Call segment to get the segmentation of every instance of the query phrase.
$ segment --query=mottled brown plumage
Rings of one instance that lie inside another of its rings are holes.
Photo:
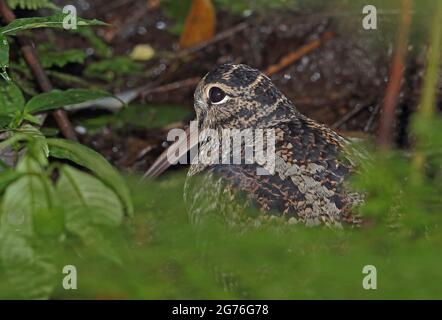
[[[352,215],[352,208],[362,200],[360,196],[349,191],[344,180],[352,172],[354,165],[351,160],[347,141],[332,130],[302,115],[295,107],[273,84],[270,79],[258,71],[245,65],[226,64],[218,67],[206,75],[199,84],[195,92],[195,107],[199,129],[211,128],[219,131],[223,129],[270,128],[275,129],[276,137],[276,170],[270,175],[258,175],[256,170],[261,164],[192,164],[186,183],[185,198],[192,220],[198,221],[205,216],[212,214],[223,217],[229,223],[252,221],[257,224],[272,217],[291,223],[303,223],[307,225],[317,225],[322,224],[339,226],[343,223],[356,224],[360,221]],[[251,217],[244,213],[244,207],[258,207],[262,214]],[[200,150],[210,149],[214,146],[203,138],[200,142]],[[223,92],[227,97],[222,102],[216,101],[224,97]]]

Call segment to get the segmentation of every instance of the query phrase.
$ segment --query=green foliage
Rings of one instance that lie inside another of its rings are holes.
[[[218,298],[252,298],[261,299],[326,298],[376,299],[387,298],[442,298],[442,289],[439,284],[442,276],[437,266],[442,262],[439,254],[442,238],[440,230],[442,206],[440,196],[442,189],[442,138],[439,130],[442,120],[437,118],[433,121],[414,124],[415,130],[425,130],[430,138],[423,148],[428,160],[424,181],[412,181],[413,163],[403,151],[382,152],[371,150],[372,161],[363,163],[359,174],[351,181],[354,187],[366,191],[366,201],[360,210],[368,226],[358,230],[347,229],[341,230],[272,224],[256,229],[250,228],[239,233],[216,221],[209,220],[197,227],[189,224],[182,198],[184,172],[170,174],[157,181],[148,181],[141,184],[136,179],[130,179],[131,193],[135,206],[134,219],[124,222],[122,232],[109,232],[121,219],[122,206],[113,200],[100,201],[108,198],[114,190],[104,183],[72,168],[60,167],[60,175],[54,187],[34,178],[32,186],[44,194],[59,194],[58,202],[63,203],[63,219],[54,219],[58,203],[53,201],[50,211],[47,202],[37,203],[36,223],[39,236],[31,242],[13,238],[16,251],[28,250],[33,257],[32,264],[23,258],[18,265],[6,264],[5,281],[0,281],[0,296],[10,297],[10,279],[21,279],[24,284],[16,284],[23,291],[25,281],[12,273],[10,266],[15,266],[34,286],[25,291],[25,297],[36,297],[35,292],[55,298],[139,298],[143,299]],[[86,245],[76,247],[78,251],[54,249],[49,256],[36,245],[42,239],[61,236],[66,233],[74,235]],[[71,291],[64,290],[61,285],[62,266],[73,263],[79,271],[79,289]],[[378,290],[369,291],[362,289],[362,267],[369,264],[375,265],[378,271]],[[38,161],[30,161],[24,168],[28,171],[39,173]],[[75,212],[74,225],[67,226],[68,212]],[[4,178],[14,181],[8,187],[24,178],[15,175]],[[14,209],[19,199],[6,199]],[[46,270],[43,277],[29,270]],[[103,220],[98,230],[94,229],[96,221]],[[1,237],[18,237],[14,234],[7,233]],[[46,139],[51,153],[51,139]],[[80,208],[87,208],[87,215]],[[11,221],[22,221],[16,217]]]
[[[43,174],[43,169],[37,160],[30,157],[23,157],[17,166],[17,172],[25,174],[13,182],[6,188],[3,198],[2,205],[1,226],[2,230],[15,231],[19,234],[25,237],[31,236],[35,231],[33,224],[33,216],[43,211],[49,211],[56,210],[56,199],[54,196],[54,190],[47,176]]]
[[[174,23],[171,29],[169,27],[169,31],[175,34],[179,35],[183,31],[186,16],[191,6],[191,0],[176,1],[170,0],[165,0],[162,4],[165,14],[169,17],[173,19]]]
[[[56,282],[54,281],[57,274],[57,270],[53,262],[53,258],[45,252],[42,247],[45,245],[40,242],[36,243],[11,231],[0,231],[0,269],[3,277],[2,284],[3,289],[0,295],[3,298],[39,298],[46,297],[52,292]]]
[[[25,103],[25,101],[20,89],[14,83],[7,81],[1,81],[0,84],[0,112],[0,124],[4,129],[7,125],[12,128],[16,128],[25,120],[38,123],[38,121],[34,119],[32,115],[39,112],[61,108],[71,104],[75,104],[104,97],[108,97],[111,95],[103,91],[84,89],[55,90],[35,96]]]
[[[53,16],[18,19],[0,29],[0,71],[3,78],[0,82],[0,126],[4,139],[0,144],[0,155],[6,159],[9,152],[14,156],[6,162],[0,161],[0,275],[2,286],[0,297],[29,298],[47,298],[56,286],[59,272],[62,268],[60,257],[63,252],[80,252],[86,248],[95,255],[116,263],[122,263],[118,253],[113,248],[124,214],[132,215],[133,207],[125,182],[116,170],[99,154],[83,145],[62,139],[48,138],[38,129],[29,123],[41,125],[37,113],[62,108],[67,105],[75,104],[110,96],[107,92],[85,89],[56,90],[32,96],[27,102],[21,90],[9,77],[5,69],[9,67],[9,44],[6,36],[14,36],[17,32],[42,27],[62,28],[63,14],[57,14]],[[61,67],[72,62],[82,63],[85,58],[84,51],[70,50],[63,52],[51,52],[47,50],[42,56],[42,65],[47,68],[54,66]],[[29,9],[40,7],[45,1],[21,1],[9,1],[11,5]],[[104,25],[101,21],[77,18],[77,26]],[[13,64],[18,70],[29,77],[30,73],[25,64],[20,62]],[[71,164],[83,167],[87,172],[74,168]],[[39,49],[43,51],[48,48],[43,45]]]
[[[25,102],[25,100],[21,91],[14,83],[7,81],[0,81],[0,117],[11,117],[18,111],[23,109]]]
[[[0,172],[0,189],[2,196],[0,215],[0,269],[5,270],[5,285],[15,288],[9,296],[32,298],[44,298],[53,290],[58,260],[54,259],[58,251],[68,247],[87,246],[100,255],[115,262],[121,261],[118,255],[113,249],[112,242],[108,240],[107,233],[117,233],[125,212],[131,214],[132,206],[125,183],[114,169],[97,153],[81,145],[59,139],[46,139],[36,128],[25,126],[0,144],[0,150],[10,145],[20,149],[24,147],[26,152],[20,159],[15,169],[7,169]],[[49,155],[73,161],[90,169],[95,175],[83,172],[68,165],[48,161]],[[54,171],[59,176],[54,183]]]
[[[440,165],[438,176],[414,186],[409,180],[412,162],[401,152],[383,153],[373,152],[373,161],[364,167],[360,176],[355,177],[355,185],[368,190],[367,202],[363,207],[364,218],[372,224],[359,230],[350,229],[338,230],[322,228],[306,228],[298,225],[283,227],[276,224],[257,229],[249,229],[239,233],[212,220],[196,228],[189,224],[182,198],[184,172],[170,174],[157,181],[139,183],[134,178],[130,184],[136,212],[133,220],[124,225],[125,239],[114,247],[124,261],[119,265],[103,258],[97,258],[87,252],[82,258],[69,255],[63,259],[75,265],[80,272],[81,285],[76,291],[65,291],[59,283],[51,297],[56,298],[100,298],[183,299],[249,298],[256,299],[381,299],[442,298],[442,275],[438,267],[442,261],[439,253],[442,240],[440,229],[442,204],[435,196],[441,194]],[[363,290],[362,285],[362,268],[368,264],[376,266],[378,273],[378,290]],[[440,127],[427,124],[436,133]],[[395,195],[387,189],[393,186]],[[436,155],[440,163],[442,154]]]
[[[45,93],[40,94],[32,98],[28,101],[24,107],[24,112],[29,113],[33,113],[55,109],[61,108],[68,105],[81,103],[83,102],[111,96],[109,93],[97,90],[79,89],[69,89],[64,91],[60,90],[52,90],[51,92]]]
[[[38,28],[63,28],[63,21],[66,15],[62,13],[58,13],[51,16],[45,17],[37,17],[16,19],[9,24],[3,27],[0,27],[0,75],[6,80],[10,80],[6,70],[9,65],[9,45],[6,36],[13,36],[22,31]],[[63,54],[54,54],[48,58],[52,60],[45,60],[46,65],[51,64],[62,64],[69,60],[75,59],[77,62],[82,59],[78,52],[71,51]],[[79,18],[76,19],[77,27],[87,26],[106,25],[108,24],[95,19],[90,20]]]
[[[92,171],[110,188],[116,193],[124,205],[126,211],[129,215],[133,215],[133,209],[128,189],[126,187],[124,181],[116,170],[98,153],[80,144],[71,141],[60,139],[50,138],[47,139],[50,155],[57,158],[66,159],[70,160]]]
[[[373,164],[362,164],[361,173],[354,177],[354,185],[367,194],[365,205],[361,209],[362,215],[376,222],[398,228],[402,232],[414,234],[424,233],[438,224],[442,207],[440,196],[442,189],[441,179],[442,175],[441,158],[442,143],[431,143],[431,148],[438,150],[438,155],[434,154],[429,164],[433,162],[438,165],[432,165],[428,169],[435,177],[428,177],[420,181],[414,180],[415,169],[412,163],[412,159],[400,152],[382,153],[377,154]],[[441,119],[438,119],[438,126],[442,123]],[[436,127],[432,126],[433,133]],[[430,148],[426,150],[430,152]]]
[[[79,29],[72,31],[76,34],[77,34],[82,37],[90,43],[95,52],[96,55],[103,58],[108,58],[112,56],[112,50],[101,38],[97,36],[91,28],[77,28]]]
[[[98,153],[87,147],[75,142],[67,140],[55,138],[47,138],[37,129],[27,124],[21,128],[15,130],[11,137],[0,143],[0,152],[11,145],[21,149],[25,143],[27,154],[31,156],[33,161],[44,167],[48,166],[48,156],[71,161],[91,171],[109,188],[113,191],[121,203],[128,215],[133,215],[133,209],[129,193],[124,181],[116,170]],[[17,166],[15,171],[19,173],[26,172],[33,172],[30,168],[35,168],[34,162],[21,162]],[[0,174],[6,173],[0,179],[2,187],[0,190],[4,189],[6,183],[11,182],[12,178],[17,175],[12,175],[9,168]],[[27,164],[27,170],[22,169]]]
[[[35,10],[42,8],[50,8],[54,9],[57,8],[51,1],[47,0],[7,0],[7,4],[13,9],[20,8],[22,9]]]
[[[108,228],[116,228],[121,224],[124,211],[122,204],[111,189],[107,187],[99,180],[83,172],[68,166],[63,166],[60,170],[60,177],[57,182],[56,188],[61,202],[65,204],[64,207],[65,217],[64,215],[66,230],[81,238],[85,245],[96,248],[98,252],[111,259],[119,261],[118,256],[106,240],[106,236],[100,228],[100,226]],[[48,227],[47,223],[43,224]]]
[[[115,130],[121,130],[123,131],[129,128],[134,128],[138,129],[147,128],[161,128],[192,116],[191,110],[185,106],[161,105],[137,104],[132,104],[116,113],[112,114],[106,114],[81,121],[81,125],[85,127],[91,132],[109,125]]]
[[[19,18],[15,20],[6,26],[0,28],[0,34],[5,35],[11,36],[23,31],[38,28],[56,28],[63,29],[63,21],[67,14],[58,13],[51,16],[45,17]],[[77,18],[77,27],[90,26],[104,26],[108,24],[95,19],[89,20],[81,18]]]
[[[104,80],[111,81],[117,77],[127,75],[140,75],[143,69],[142,64],[134,61],[128,57],[120,56],[102,60],[89,64],[86,68],[84,74],[88,77],[96,78]]]
[[[9,78],[7,74],[6,69],[9,65],[9,44],[6,37],[4,35],[0,35],[0,74],[5,80],[9,80]]]
[[[41,63],[44,68],[49,68],[55,66],[59,67],[63,67],[69,63],[75,63],[82,64],[86,58],[86,54],[84,50],[78,49],[74,49],[62,51],[55,51],[48,47],[43,46],[39,46],[39,55]]]

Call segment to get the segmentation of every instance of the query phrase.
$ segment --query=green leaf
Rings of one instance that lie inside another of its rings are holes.
[[[7,169],[0,172],[0,192],[2,192],[13,182],[23,175],[24,174],[11,169]]]
[[[7,0],[7,2],[10,8],[14,10],[18,7],[18,8],[22,9],[35,10],[42,8],[46,8],[57,9],[57,6],[51,3],[51,1],[47,0]]]
[[[5,128],[10,124],[13,119],[12,117],[8,116],[1,116],[0,114],[0,128]]]
[[[1,206],[1,215],[0,219],[2,228],[14,231],[24,235],[29,236],[34,234],[33,220],[33,216],[37,211],[44,210],[52,210],[55,202],[53,187],[48,178],[42,175],[42,169],[38,163],[30,157],[26,156],[22,158],[17,167],[17,173],[25,173],[23,176],[8,186],[4,195]]]
[[[124,56],[118,56],[112,58],[100,60],[100,61],[89,64],[86,68],[84,74],[88,77],[97,78],[107,80],[111,80],[118,76],[131,75],[139,75],[142,73],[143,67],[141,63],[134,61],[128,57]]]
[[[112,50],[108,45],[103,39],[96,35],[94,31],[90,28],[80,28],[76,30],[75,29],[75,33],[82,37],[91,45],[94,50],[94,55],[96,55],[103,58],[112,56]]]
[[[25,102],[23,95],[21,91],[14,83],[7,81],[0,81],[0,116],[6,116],[11,117],[18,111],[24,110],[23,109]]]
[[[52,240],[57,238],[65,232],[64,216],[65,212],[64,212],[63,208],[57,206],[50,209],[44,208],[46,209],[36,210],[33,215],[33,227],[36,234],[41,237],[51,238]]]
[[[47,164],[47,158],[49,155],[49,151],[45,136],[36,128],[27,124],[22,127],[16,131],[14,131],[10,137],[0,143],[0,151],[4,149],[21,141],[30,141],[29,152],[40,164],[45,165]]]
[[[0,228],[0,260],[4,268],[6,275],[6,280],[12,290],[7,293],[10,298],[43,299],[48,297],[55,287],[57,279],[57,271],[55,265],[52,260],[51,256],[36,249],[31,245],[31,241],[11,230],[7,230]]]
[[[48,165],[48,161],[49,149],[47,144],[46,139],[43,135],[39,136],[36,136],[27,146],[27,150],[28,154],[32,156],[41,166],[46,166]]]
[[[63,28],[63,21],[68,14],[58,13],[52,16],[44,17],[21,18],[15,20],[6,26],[1,28],[0,29],[0,34],[7,35],[14,35],[21,31],[38,28]],[[80,18],[77,18],[77,26],[91,26],[96,25],[103,26],[108,24],[103,22],[96,19],[89,20]]]
[[[52,47],[48,46],[42,49],[39,45],[39,56],[42,64],[44,68],[49,68],[53,66],[62,67],[69,63],[79,63],[79,64],[83,63],[86,57],[86,54],[84,50],[77,49],[73,49],[62,51],[54,51]]]
[[[192,116],[191,110],[185,106],[167,105],[160,105],[140,104],[134,103],[114,114],[105,114],[97,116],[93,118],[82,120],[81,123],[89,132],[93,132],[104,127],[104,126],[111,125],[113,129],[117,130],[131,128],[138,128],[142,129],[147,128],[161,128],[186,118]]]
[[[30,141],[34,139],[43,139],[45,138],[43,134],[36,128],[28,124],[26,125],[16,131],[12,132],[11,131],[11,136],[7,139],[1,142],[0,143],[0,151],[9,146],[21,141]]]
[[[59,200],[64,204],[65,214],[65,221],[67,230],[79,236],[86,245],[95,247],[107,256],[115,259],[114,253],[108,242],[101,232],[102,228],[116,227],[120,225],[124,214],[124,210],[120,200],[114,192],[99,180],[91,175],[66,165],[60,169],[60,177],[57,182],[56,189]]]
[[[67,224],[76,223],[75,216],[81,214],[78,211],[85,211],[81,213],[82,214],[86,213],[91,223],[106,226],[116,226],[120,225],[124,214],[124,210],[121,202],[113,190],[107,187],[103,182],[91,175],[69,166],[65,165],[60,169],[60,177],[57,182],[56,189],[59,198],[64,205],[66,212],[66,220]]]
[[[27,140],[29,140],[30,139],[28,135],[18,132],[19,133],[14,133],[12,136],[5,140],[0,143],[0,151],[20,141]]]
[[[23,120],[25,120],[32,124],[38,125],[38,126],[42,125],[41,121],[38,117],[28,113],[26,114],[21,114],[19,115],[20,119],[20,123]]]
[[[6,69],[9,65],[9,44],[5,36],[4,35],[0,35],[0,75],[6,80],[10,80],[10,79],[6,71]]]
[[[62,139],[50,138],[46,140],[49,147],[50,155],[57,158],[68,159],[92,171],[110,188],[116,193],[124,205],[126,212],[129,216],[133,216],[133,207],[129,191],[124,179],[120,175],[109,163],[102,155],[87,147],[75,142]]]
[[[69,89],[64,91],[58,90],[52,90],[51,92],[45,93],[40,94],[32,98],[26,103],[25,108],[25,112],[32,113],[50,110],[65,107],[63,106],[80,103],[105,97],[109,97],[112,95],[106,92],[97,90],[81,89]]]

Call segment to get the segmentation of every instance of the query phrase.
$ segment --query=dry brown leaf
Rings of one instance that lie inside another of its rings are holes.
[[[212,39],[215,33],[216,17],[215,9],[211,0],[193,0],[190,10],[186,18],[184,29],[181,35],[180,42],[180,47],[185,48],[193,46]]]
[[[159,8],[160,6],[160,1],[158,0],[147,0],[147,6],[149,10],[155,10]]]

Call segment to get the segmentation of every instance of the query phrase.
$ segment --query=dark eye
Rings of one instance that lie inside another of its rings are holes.
[[[227,96],[225,92],[221,89],[218,87],[212,87],[209,91],[209,99],[211,103],[216,104],[223,102],[227,100]]]

